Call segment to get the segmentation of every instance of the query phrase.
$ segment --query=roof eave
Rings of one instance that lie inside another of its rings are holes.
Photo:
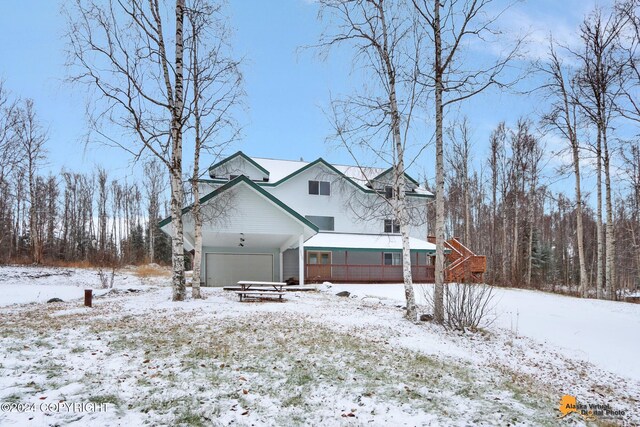
[[[200,204],[206,203],[209,200],[223,192],[241,183],[245,183],[272,202],[293,216],[299,221],[317,233],[320,229],[314,224],[284,203],[252,181],[244,175],[241,175],[221,186],[199,199]],[[172,222],[172,215],[160,221],[158,225],[161,228]],[[193,208],[193,204],[192,204],[182,209],[182,215],[186,214]]]
[[[271,173],[263,167],[250,157],[245,154],[241,151],[239,151],[209,167],[208,170],[210,172],[218,168],[224,164],[238,157],[241,157],[247,161],[263,173],[268,177]]]

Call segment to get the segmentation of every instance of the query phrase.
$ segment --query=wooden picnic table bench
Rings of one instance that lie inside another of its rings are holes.
[[[246,298],[256,298],[263,297],[272,298],[277,296],[279,301],[282,302],[284,293],[282,288],[287,284],[282,282],[247,281],[239,281],[238,284],[242,290],[234,292],[239,296],[241,303]]]

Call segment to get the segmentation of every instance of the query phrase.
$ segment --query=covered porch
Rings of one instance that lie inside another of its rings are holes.
[[[283,254],[288,251],[296,251],[300,267],[296,275],[303,278],[304,252],[304,242],[319,231],[316,226],[244,176],[240,176],[200,199],[203,216],[202,235],[202,253],[201,276],[205,286],[225,287],[235,285],[240,281],[253,281],[274,282],[283,280]],[[183,234],[185,250],[190,251],[195,247],[195,226],[190,206],[183,210]],[[173,232],[169,217],[160,223],[162,230],[169,234]]]
[[[402,241],[400,235],[374,234],[318,233],[307,241],[305,245],[305,282],[310,283],[320,283],[326,281],[342,283],[401,283],[403,279],[402,254]],[[410,237],[412,272],[413,282],[418,283],[433,283],[435,279],[435,268],[432,262],[432,257],[435,253],[435,245],[426,241]]]

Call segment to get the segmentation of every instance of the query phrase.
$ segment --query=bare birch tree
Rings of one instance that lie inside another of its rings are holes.
[[[491,171],[491,190],[492,194],[491,203],[491,228],[490,265],[489,271],[491,279],[490,283],[495,284],[499,265],[497,261],[498,256],[497,247],[497,223],[498,201],[498,191],[501,175],[500,170],[503,156],[502,153],[504,149],[506,138],[506,127],[504,122],[501,122],[492,133],[490,137],[490,156],[488,160],[489,167]],[[503,237],[506,242],[506,232],[503,225]],[[501,278],[504,282],[505,273],[503,270]],[[504,195],[501,201],[504,208],[505,198]],[[503,249],[506,245],[503,240],[501,246]],[[502,219],[503,223],[505,215],[503,211]]]
[[[15,135],[18,146],[18,151],[21,158],[21,167],[23,168],[27,181],[29,197],[29,234],[30,240],[31,256],[33,263],[38,264],[42,263],[43,253],[43,247],[42,234],[38,232],[38,216],[42,214],[37,209],[37,181],[39,169],[42,161],[45,157],[45,150],[44,145],[47,140],[47,136],[46,132],[42,127],[36,115],[33,100],[28,99],[16,109]]]
[[[336,18],[336,24],[329,27],[321,42],[321,46],[329,48],[339,44],[346,44],[354,49],[356,61],[360,61],[371,77],[372,93],[352,96],[342,101],[334,101],[332,107],[336,138],[351,152],[353,157],[357,157],[353,150],[363,149],[368,154],[384,159],[393,166],[394,207],[395,219],[399,222],[402,239],[402,259],[404,288],[406,301],[406,317],[412,321],[417,321],[417,311],[412,279],[409,237],[409,215],[407,211],[405,172],[405,149],[416,97],[415,60],[418,54],[418,46],[408,3],[403,1],[367,0],[321,0],[321,16],[330,22],[331,18]],[[371,147],[379,142],[377,149]]]
[[[158,160],[154,159],[145,163],[144,168],[144,179],[147,202],[147,208],[148,224],[147,226],[149,262],[153,263],[156,262],[155,253],[155,247],[157,222],[160,218],[160,196],[163,190],[165,183],[166,175],[163,174],[163,166]]]
[[[601,189],[600,164],[604,173],[605,189],[606,227],[605,241],[606,249],[606,260],[604,260],[604,286],[608,298],[613,299],[616,291],[615,268],[615,231],[614,226],[610,160],[612,151],[610,147],[611,141],[609,133],[612,120],[617,112],[616,106],[624,91],[625,72],[629,59],[621,44],[622,34],[631,23],[630,14],[626,11],[633,6],[633,2],[620,2],[607,16],[601,7],[596,7],[590,15],[586,17],[579,30],[584,49],[574,54],[579,60],[581,68],[577,77],[577,88],[580,95],[578,104],[585,115],[595,126],[597,130],[596,152],[598,165],[597,177],[598,185],[598,203],[601,207]],[[602,267],[602,246],[599,246],[598,266]],[[601,285],[597,295],[602,296],[604,292]],[[598,278],[603,273],[599,269]]]
[[[473,245],[471,233],[472,220],[471,216],[470,175],[469,169],[471,158],[472,145],[471,136],[471,131],[467,116],[463,117],[461,121],[456,121],[452,126],[447,129],[447,135],[450,142],[449,149],[445,154],[448,166],[452,173],[450,178],[455,191],[461,193],[462,217],[465,245],[470,247]]]
[[[194,161],[191,179],[191,189],[193,197],[192,214],[194,222],[194,238],[195,244],[193,260],[192,297],[196,299],[203,298],[200,290],[202,253],[202,229],[203,221],[210,218],[201,210],[199,186],[200,173],[200,156],[203,149],[214,159],[220,158],[226,147],[238,138],[238,127],[233,115],[243,93],[241,88],[242,77],[239,71],[239,62],[230,57],[229,30],[220,4],[212,4],[205,0],[192,0],[189,4],[186,14],[189,25],[189,33],[187,37],[187,49],[189,53],[189,73],[187,78],[191,84],[192,94],[190,103],[187,107],[192,120],[189,125],[193,132],[194,142]]]
[[[176,0],[172,22],[165,22],[167,11],[159,0],[103,0],[75,0],[66,10],[68,21],[67,38],[71,81],[88,86],[92,92],[92,101],[87,109],[92,129],[102,142],[122,148],[136,159],[149,152],[161,161],[169,172],[171,189],[173,290],[173,300],[184,300],[185,296],[182,206],[184,202],[182,180],[182,140],[184,128],[184,44],[183,27],[185,12],[185,0]],[[112,129],[120,129],[123,135],[115,135]],[[168,34],[173,25],[175,32],[173,38]],[[172,47],[166,38],[173,41]]]
[[[543,117],[543,121],[557,131],[568,141],[572,157],[572,163],[575,180],[576,222],[577,243],[579,259],[580,285],[580,292],[583,297],[588,297],[588,279],[585,255],[584,242],[583,207],[581,187],[580,156],[580,148],[577,131],[577,106],[575,100],[576,95],[570,82],[571,78],[565,78],[566,71],[554,47],[553,41],[550,42],[550,63],[541,69],[548,77],[548,83],[544,86],[551,101],[551,111]]]
[[[491,11],[493,0],[470,0],[462,2],[455,0],[412,0],[415,9],[425,34],[429,37],[434,56],[426,56],[432,61],[422,64],[420,76],[421,83],[434,92],[435,122],[436,182],[436,258],[435,275],[434,318],[436,322],[442,323],[444,319],[444,224],[445,220],[444,195],[443,127],[445,110],[448,106],[464,101],[492,87],[507,87],[515,83],[515,79],[505,78],[505,70],[517,57],[522,40],[517,39],[514,44],[494,61],[485,65],[469,66],[460,56],[470,40],[474,38],[486,44],[500,42],[496,37],[499,33],[494,26],[504,10]]]

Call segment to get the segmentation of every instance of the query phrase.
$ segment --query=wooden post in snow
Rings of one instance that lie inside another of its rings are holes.
[[[92,307],[92,289],[85,289],[84,292],[84,305],[88,307]]]

